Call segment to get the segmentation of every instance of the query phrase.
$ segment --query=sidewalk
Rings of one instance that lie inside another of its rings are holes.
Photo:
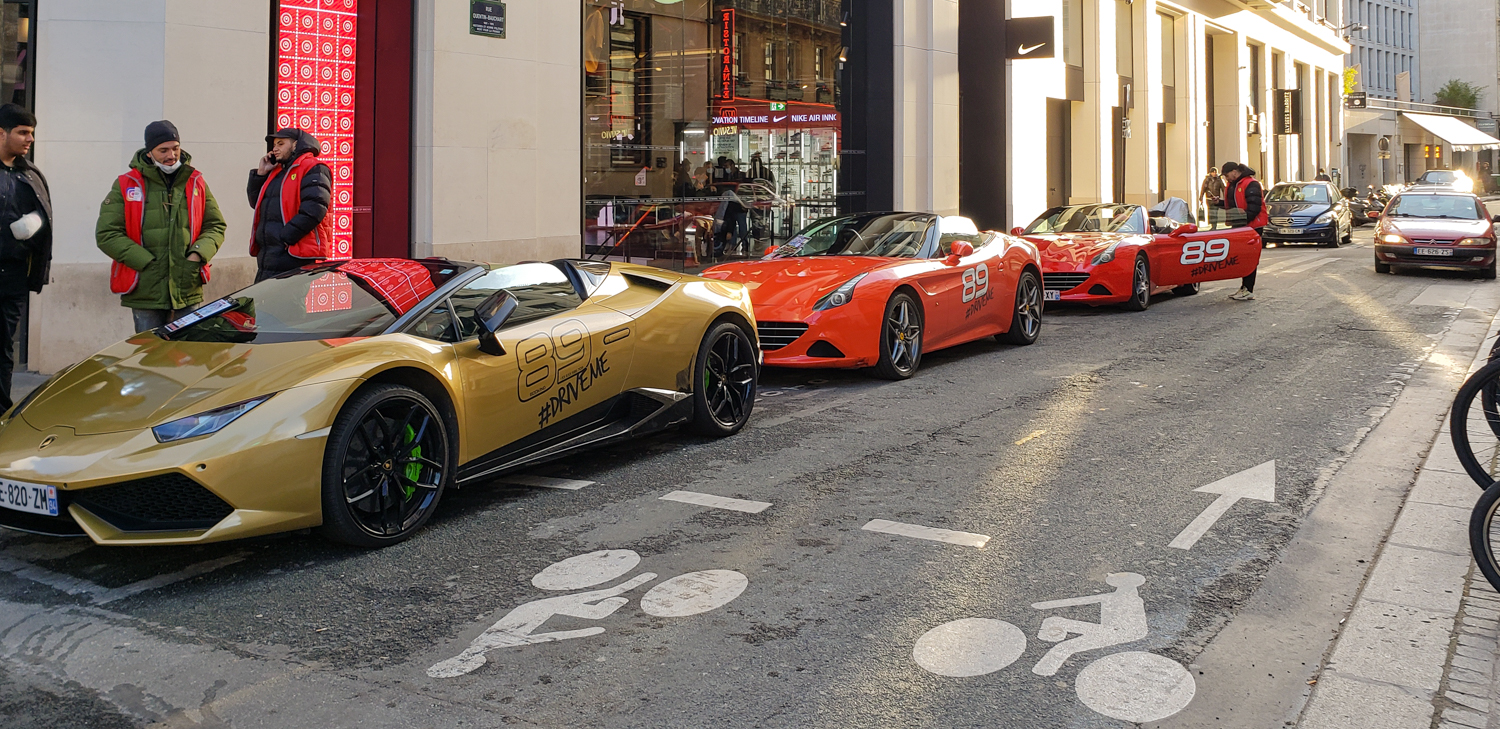
[[[1495,669],[1500,660],[1500,597],[1477,570],[1469,552],[1468,521],[1480,490],[1464,472],[1453,450],[1445,418],[1392,530],[1385,541],[1322,670],[1310,681],[1312,694],[1297,726],[1309,729],[1427,729],[1500,729],[1500,690]],[[1468,372],[1481,367],[1500,326],[1497,315]]]

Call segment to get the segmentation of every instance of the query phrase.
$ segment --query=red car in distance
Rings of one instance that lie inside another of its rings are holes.
[[[1256,230],[1246,227],[1202,231],[1194,224],[1178,224],[1167,218],[1150,218],[1142,206],[1123,204],[1090,204],[1049,209],[1025,228],[1012,231],[1037,245],[1042,266],[1046,300],[1083,303],[1091,305],[1119,304],[1137,312],[1148,308],[1154,296],[1166,290],[1183,295],[1196,294],[1203,282],[1241,278],[1256,270],[1263,246]]]
[[[743,283],[749,289],[766,366],[838,368],[873,367],[876,375],[889,379],[905,379],[917,372],[923,353],[993,336],[1004,342],[1026,345],[1038,340],[1043,307],[1042,273],[1033,244],[998,232],[980,232],[968,218],[901,212],[865,213],[817,221],[761,260],[718,265],[700,275]]]
[[[1496,239],[1495,222],[1500,220],[1500,216],[1492,218],[1479,198],[1469,193],[1421,187],[1404,191],[1391,200],[1382,213],[1368,213],[1378,219],[1375,235],[1375,270],[1379,273],[1390,273],[1393,266],[1427,267],[1475,271],[1488,280],[1496,278]]]

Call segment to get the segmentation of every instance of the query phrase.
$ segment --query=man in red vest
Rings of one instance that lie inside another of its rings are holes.
[[[1264,204],[1264,192],[1260,183],[1255,179],[1256,171],[1248,166],[1229,161],[1221,167],[1226,183],[1223,207],[1227,210],[1243,210],[1243,222],[1238,214],[1231,218],[1231,222],[1253,228],[1259,236],[1269,221],[1268,212]],[[1249,301],[1256,299],[1254,291],[1257,271],[1253,271],[1243,278],[1241,289],[1229,297],[1234,300]]]
[[[289,128],[279,130],[265,139],[274,146],[250,174],[247,193],[255,212],[250,251],[258,260],[257,282],[326,258],[332,250],[333,220],[331,214],[333,177],[330,168],[317,160],[322,150],[319,141],[311,134],[300,129]]]
[[[191,166],[191,158],[181,147],[178,129],[169,121],[152,122],[145,130],[145,146],[134,155],[129,171],[117,178],[103,202],[96,226],[96,245],[113,260],[110,282],[111,293],[120,294],[122,307],[131,308],[136,332],[159,328],[197,307],[203,300],[203,287],[210,275],[209,263],[223,242],[227,225],[201,173]]]

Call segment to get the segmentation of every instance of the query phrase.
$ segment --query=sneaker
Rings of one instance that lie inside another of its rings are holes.
[[[1238,301],[1253,301],[1256,297],[1254,292],[1246,291],[1242,296],[1238,297]]]
[[[1235,300],[1243,300],[1246,295],[1251,293],[1247,289],[1242,286],[1238,291],[1230,295],[1228,299]]]

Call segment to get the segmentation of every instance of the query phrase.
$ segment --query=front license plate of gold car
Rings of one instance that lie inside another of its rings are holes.
[[[55,486],[27,483],[0,478],[0,507],[36,514],[52,516],[58,516],[57,490]]]

